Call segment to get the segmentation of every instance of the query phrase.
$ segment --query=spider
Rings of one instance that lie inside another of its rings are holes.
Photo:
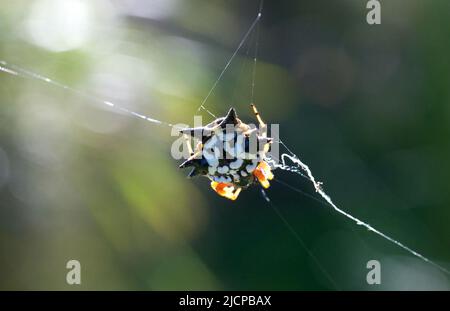
[[[187,177],[204,176],[210,179],[212,189],[219,195],[231,200],[236,200],[242,190],[258,182],[265,188],[271,186],[269,182],[274,176],[269,165],[266,161],[266,155],[270,149],[272,139],[267,136],[267,126],[261,118],[255,106],[250,104],[259,124],[259,128],[247,124],[238,119],[235,108],[230,108],[226,116],[217,119],[203,127],[186,128],[179,131],[184,135],[190,156],[186,161],[181,164],[180,168],[193,167]],[[189,137],[196,137],[199,141],[194,151],[191,146]]]

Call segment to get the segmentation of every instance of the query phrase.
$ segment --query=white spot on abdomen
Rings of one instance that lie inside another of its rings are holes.
[[[243,163],[243,159],[238,159],[235,161],[230,163],[230,168],[233,169],[237,169],[241,167]]]

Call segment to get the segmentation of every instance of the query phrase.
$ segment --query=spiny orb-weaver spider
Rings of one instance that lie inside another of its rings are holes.
[[[269,165],[265,159],[273,139],[267,137],[267,126],[261,118],[255,106],[251,106],[259,124],[259,128],[250,126],[239,119],[234,108],[230,109],[226,116],[217,119],[203,127],[189,128],[179,130],[185,136],[190,156],[179,168],[194,167],[187,177],[204,176],[211,180],[211,187],[217,194],[231,200],[236,200],[240,192],[258,181],[265,189],[270,186],[269,182],[274,176]],[[189,136],[197,138],[199,141],[194,151],[191,146]]]

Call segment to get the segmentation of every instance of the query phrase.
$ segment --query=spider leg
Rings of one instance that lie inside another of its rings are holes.
[[[266,154],[268,152],[270,148],[270,144],[272,143],[272,139],[267,137],[267,126],[264,122],[260,116],[258,111],[255,105],[251,104],[252,109],[259,123],[259,129],[258,133],[260,137],[261,142],[265,144],[263,150]]]
[[[190,144],[189,138],[188,136],[186,142],[188,150],[190,154],[190,155],[178,168],[194,167],[193,170],[189,173],[188,177],[192,177],[198,175],[199,173],[198,169],[198,165],[201,163],[200,158],[201,160],[202,150],[202,146],[201,142],[198,143],[195,150],[192,150],[192,148]]]
[[[267,137],[267,126],[264,122],[260,116],[260,115],[255,105],[253,104],[251,104],[251,107],[258,121],[261,134],[262,137]]]
[[[265,161],[261,161],[253,172],[253,174],[264,188],[268,188],[270,185],[269,180],[273,180],[274,176],[269,165]]]
[[[212,180],[211,185],[212,189],[219,195],[231,200],[236,200],[242,190],[243,189],[232,184],[226,183],[220,183],[213,181]]]

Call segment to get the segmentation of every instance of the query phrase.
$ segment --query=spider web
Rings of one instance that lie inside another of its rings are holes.
[[[320,198],[293,186],[288,183],[278,180],[274,181],[289,189],[319,202],[324,205],[330,207],[335,211],[349,219],[358,225],[364,227],[371,232],[394,244],[410,254],[431,265],[450,276],[450,271],[429,258],[414,250],[404,244],[345,211],[336,205],[328,194],[324,190],[321,182],[317,181],[311,170],[282,140],[277,141],[282,147],[286,149],[286,153],[281,154],[280,163],[271,158],[265,159],[273,168],[293,173],[309,181],[320,196]],[[154,118],[131,110],[127,108],[108,101],[103,100],[68,86],[52,79],[3,60],[0,60],[0,71],[10,75],[18,76],[22,78],[36,80],[43,82],[68,91],[89,101],[114,109],[132,117],[138,118],[156,125],[176,128],[177,126],[171,123]],[[198,108],[197,111],[203,110],[211,116],[216,118],[215,114],[210,111],[206,106],[208,100],[222,79],[224,75],[241,49],[256,29],[255,47],[253,61],[251,88],[251,103],[254,99],[255,89],[256,84],[255,81],[257,63],[259,39],[259,26],[262,16],[263,4],[263,0],[260,3],[257,15],[227,62]],[[290,224],[282,214],[265,191],[261,188],[261,192],[265,200],[272,208],[290,232],[306,251],[333,286],[338,289],[337,284],[315,256],[308,248],[297,232]],[[246,54],[249,52],[249,47]]]
[[[301,161],[299,157],[280,139],[278,143],[286,149],[287,153],[283,153],[280,157],[281,163],[277,163],[274,159],[265,159],[274,169],[279,169],[297,174],[311,182],[315,190],[321,197],[324,201],[284,182],[278,182],[294,191],[295,191],[329,206],[335,211],[377,235],[392,243],[425,262],[432,265],[448,275],[450,275],[449,270],[395,239],[375,228],[368,223],[363,221],[340,208],[334,203],[332,199],[324,190],[321,182],[316,179],[308,165]],[[261,0],[257,16],[232,55],[226,64],[215,82],[197,110],[203,109],[211,115],[214,116],[205,106],[206,102],[214,90],[233,60],[237,53],[241,48],[254,28],[258,24],[255,46],[255,54],[253,60],[253,64],[251,90],[251,103],[253,103],[255,90],[255,82],[257,59],[259,40],[259,22],[262,16],[263,0]],[[277,207],[272,201],[263,188],[261,188],[261,192],[265,200],[273,209],[294,236],[318,265],[324,274],[335,287],[337,287],[335,282],[313,254],[307,247],[298,234],[280,212]]]

